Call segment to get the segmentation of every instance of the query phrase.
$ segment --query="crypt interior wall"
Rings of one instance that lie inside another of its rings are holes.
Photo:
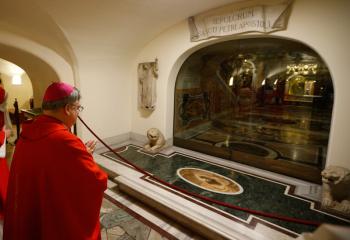
[[[82,114],[103,138],[131,132],[144,135],[148,128],[157,127],[164,133],[166,138],[171,139],[173,128],[174,94],[175,80],[181,65],[189,55],[199,49],[216,42],[241,38],[236,36],[193,43],[189,41],[189,33],[187,21],[185,20],[163,32],[141,49],[127,49],[127,54],[116,56],[108,48],[103,51],[93,51],[94,45],[82,44],[80,36],[72,36],[68,39],[76,58],[78,70],[76,75],[68,62],[47,47],[25,38],[17,36],[8,32],[0,32],[1,40],[1,50],[7,50],[12,47],[32,53],[49,64],[57,73],[44,76],[41,72],[37,75],[50,81],[56,76],[69,82],[78,84],[84,94],[82,101],[83,105],[89,106]],[[329,68],[334,84],[335,95],[329,146],[326,165],[333,164],[349,167],[347,147],[350,140],[350,130],[347,129],[349,114],[347,103],[350,102],[348,74],[347,65],[349,58],[345,50],[350,39],[349,21],[347,12],[350,7],[350,2],[345,0],[335,1],[295,0],[293,6],[287,29],[269,35],[283,37],[296,40],[304,43],[318,52]],[[159,60],[159,77],[157,81],[157,91],[158,97],[156,109],[151,115],[147,116],[142,115],[137,108],[137,64],[141,62],[153,61],[156,56]],[[85,140],[91,137],[86,129],[82,129],[82,136]],[[34,92],[40,87],[33,84]],[[30,79],[34,79],[26,69]],[[253,36],[258,34],[247,34],[247,36]],[[21,66],[17,61],[11,61]],[[18,59],[23,55],[17,55]],[[27,58],[22,60],[31,61]],[[12,54],[7,51],[8,56]]]
[[[349,116],[346,102],[350,102],[350,95],[347,93],[350,86],[348,79],[347,63],[349,59],[348,55],[344,53],[344,49],[350,39],[350,31],[347,26],[349,21],[347,17],[346,9],[350,7],[350,3],[346,1],[332,2],[324,1],[320,2],[315,0],[295,0],[289,21],[288,27],[285,31],[275,32],[270,36],[282,37],[295,40],[303,43],[315,50],[325,62],[329,68],[334,86],[334,100],[332,120],[326,165],[337,165],[349,167],[347,148],[348,142],[350,142],[350,130],[348,130],[346,120]],[[213,39],[201,42],[193,43],[189,41],[189,34],[187,22],[183,21],[160,35],[146,46],[139,54],[134,63],[134,69],[136,69],[137,63],[158,57],[160,73],[157,81],[158,105],[152,115],[146,118],[141,116],[137,110],[136,106],[137,92],[133,91],[133,100],[132,127],[131,131],[142,135],[149,128],[155,126],[165,133],[166,139],[171,139],[173,128],[174,106],[174,90],[176,77],[182,64],[188,56],[197,50],[211,44],[222,41],[242,38],[242,36],[237,36],[219,39]],[[247,34],[246,37],[263,36],[259,34]],[[136,80],[136,72],[131,76]],[[131,89],[136,89],[136,81]]]

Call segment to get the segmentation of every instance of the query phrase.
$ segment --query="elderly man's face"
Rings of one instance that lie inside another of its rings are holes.
[[[68,103],[65,107],[66,118],[65,116],[65,122],[64,122],[67,127],[70,128],[75,124],[80,111],[82,111],[83,107],[81,106],[79,101],[76,101],[76,102],[69,104]]]

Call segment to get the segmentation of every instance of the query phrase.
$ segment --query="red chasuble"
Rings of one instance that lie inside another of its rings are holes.
[[[4,157],[0,157],[0,219],[3,219],[6,196],[7,185],[8,181],[9,171],[6,161],[6,158]],[[0,146],[3,146],[1,145],[6,144],[5,132],[4,131],[0,131]]]
[[[22,239],[45,240],[71,240],[100,239],[99,214],[104,191],[107,186],[107,175],[101,171],[87,151],[82,141],[74,135],[59,121],[50,117],[42,115],[30,122],[23,124],[21,136],[17,144],[11,166],[4,223],[4,240]]]
[[[0,131],[2,130],[5,124],[5,115],[3,111],[0,111]],[[1,105],[4,101],[6,96],[6,93],[4,89],[0,86],[0,103]]]

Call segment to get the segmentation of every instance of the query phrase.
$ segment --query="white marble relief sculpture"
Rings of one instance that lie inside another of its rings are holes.
[[[152,111],[155,109],[156,103],[156,80],[158,77],[158,67],[157,58],[155,62],[151,62],[141,63],[138,66],[138,82],[139,90],[138,99],[139,107],[147,110]]]
[[[152,153],[156,153],[160,151],[165,145],[166,142],[165,141],[164,135],[161,133],[159,129],[155,128],[150,128],[147,132],[148,143],[143,147],[144,151]]]
[[[325,169],[321,172],[322,178],[322,207],[325,208],[333,209],[342,213],[350,217],[350,170],[342,167],[334,166],[330,166]]]

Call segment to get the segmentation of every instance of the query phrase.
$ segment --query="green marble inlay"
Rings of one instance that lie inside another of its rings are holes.
[[[119,153],[124,157],[141,168],[166,181],[185,190],[221,201],[242,207],[265,212],[288,216],[288,217],[301,218],[306,220],[345,225],[349,225],[349,223],[328,215],[310,209],[310,203],[294,197],[285,195],[286,186],[250,175],[205,162],[177,153],[170,156],[166,156],[158,154],[153,156],[141,152],[139,147],[129,146],[127,150]],[[207,191],[188,183],[177,176],[176,172],[180,168],[198,168],[214,172],[232,179],[243,187],[244,193],[237,195],[226,195]],[[315,227],[272,219],[258,216],[261,218],[297,233],[307,232],[315,230]],[[240,218],[246,220],[250,214],[213,204],[212,205]],[[115,155],[111,152],[104,154],[108,157],[115,159]]]

